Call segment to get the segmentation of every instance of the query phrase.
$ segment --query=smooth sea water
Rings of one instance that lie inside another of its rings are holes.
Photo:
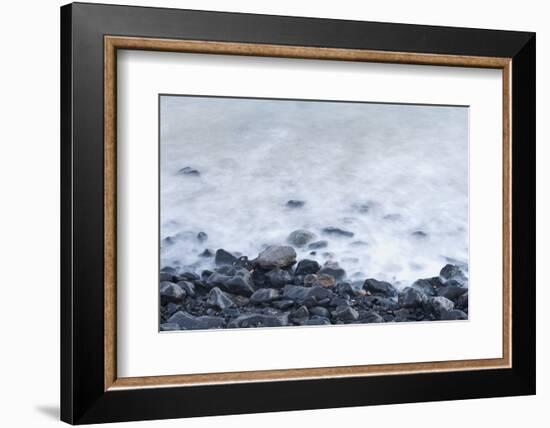
[[[207,248],[214,250],[221,248],[253,258],[268,245],[285,244],[289,234],[296,229],[306,229],[316,234],[318,240],[327,240],[329,245],[312,256],[307,248],[297,249],[298,259],[335,260],[347,271],[349,277],[387,280],[402,288],[418,279],[437,276],[443,265],[452,260],[468,265],[468,107],[384,104],[178,96],[162,96],[160,104],[160,215],[161,267],[169,265],[197,271],[212,267],[213,259],[198,256]],[[353,237],[326,236],[321,232],[324,227],[337,227],[354,233]],[[306,201],[302,208],[288,208],[288,200]],[[178,173],[185,166],[199,171],[199,176]],[[205,242],[196,238],[201,230],[209,236]]]

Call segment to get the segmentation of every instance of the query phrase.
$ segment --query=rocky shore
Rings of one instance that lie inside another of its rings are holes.
[[[160,274],[160,327],[161,331],[257,327],[301,326],[444,320],[464,320],[468,318],[468,279],[463,269],[458,265],[448,264],[443,267],[437,276],[417,280],[409,286],[398,290],[393,284],[373,278],[358,278],[353,274],[349,279],[346,272],[337,262],[329,260],[322,265],[315,260],[305,258],[298,261],[294,246],[303,246],[311,240],[306,231],[297,230],[288,239],[293,246],[268,246],[253,259],[233,254],[223,249],[215,251],[205,250],[201,257],[213,257],[213,269],[195,272],[169,266],[162,267]],[[324,232],[328,235],[348,236],[350,232],[336,228],[327,228]],[[327,245],[322,241],[309,243],[310,250],[320,249]],[[299,207],[301,201],[292,201],[291,208]]]

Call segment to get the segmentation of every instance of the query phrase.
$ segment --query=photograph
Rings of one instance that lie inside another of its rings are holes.
[[[263,327],[304,326],[431,321],[468,320],[468,188],[468,154],[469,106],[406,104],[321,100],[275,99],[159,94],[159,210],[159,317],[160,331]]]

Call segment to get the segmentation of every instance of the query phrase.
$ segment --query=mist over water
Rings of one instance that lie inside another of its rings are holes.
[[[161,266],[191,267],[195,270],[212,267],[213,258],[198,257],[205,248],[222,248],[254,258],[268,244],[285,244],[289,234],[296,229],[306,229],[316,234],[318,240],[327,240],[329,245],[312,256],[307,248],[297,249],[298,259],[309,258],[323,263],[330,259],[338,261],[350,276],[388,280],[399,286],[410,285],[415,279],[436,276],[448,258],[468,263],[468,108],[462,107],[424,106],[383,104],[161,96],[160,187]],[[322,228],[331,226],[353,232],[353,238],[322,235]],[[185,166],[199,171],[199,176],[177,173]],[[286,207],[288,200],[306,201],[302,208]],[[195,237],[201,230],[209,236],[204,243]]]

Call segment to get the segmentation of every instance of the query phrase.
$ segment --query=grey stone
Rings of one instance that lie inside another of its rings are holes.
[[[248,297],[251,296],[254,291],[254,285],[249,272],[245,270],[245,273],[237,274],[230,278],[225,282],[224,287],[228,292],[235,294]]]
[[[401,291],[398,296],[398,303],[402,306],[406,308],[413,308],[422,307],[425,303],[427,301],[427,297],[420,291],[411,287],[407,287]]]
[[[397,296],[397,291],[395,287],[391,284],[387,282],[381,281],[375,279],[371,278],[364,281],[363,287],[365,291],[369,292],[373,295],[385,297],[393,297]]]
[[[170,272],[160,272],[159,277],[159,281],[161,282],[165,281],[172,282],[175,280],[177,280],[177,276],[174,274]]]
[[[322,229],[323,234],[335,236],[344,237],[350,238],[354,236],[354,233],[350,231],[345,230],[335,227],[326,227]]]
[[[330,275],[336,279],[338,282],[346,277],[346,273],[344,269],[340,267],[338,263],[333,261],[327,261],[324,265],[318,272],[318,274],[326,274]]]
[[[309,317],[309,312],[306,306],[301,306],[291,313],[291,317],[293,320],[297,320],[304,319]]]
[[[290,285],[286,285],[283,290],[283,294],[287,299],[297,301],[299,302],[308,299],[314,302],[319,302],[323,300],[332,298],[333,294],[331,291],[320,286],[306,287]]]
[[[359,314],[359,319],[361,323],[380,323],[384,322],[384,320],[382,316],[380,316],[377,312],[370,310],[366,310],[368,311],[360,311]]]
[[[183,280],[185,281],[180,281],[176,284],[179,286],[185,291],[186,295],[190,296],[191,297],[195,297],[196,295],[195,285],[191,282],[187,281]]]
[[[440,272],[440,276],[446,280],[454,280],[458,282],[463,285],[467,283],[468,279],[460,267],[456,265],[448,264],[442,268]]]
[[[286,206],[290,208],[301,208],[305,205],[305,201],[301,200],[289,200],[288,202],[287,200]]]
[[[304,259],[297,264],[295,271],[295,275],[303,275],[314,274],[318,272],[320,268],[320,266],[318,262],[314,260]]]
[[[168,319],[167,323],[175,323],[179,325],[180,329],[191,330],[196,329],[200,329],[219,328],[225,326],[225,320],[220,317],[204,316],[196,317],[191,315],[186,312],[178,311]]]
[[[165,305],[171,302],[174,303],[178,303],[182,301],[186,296],[185,292],[181,287],[174,283],[166,281],[162,281],[160,285],[160,292],[161,304]]]
[[[295,263],[296,259],[296,252],[292,247],[288,246],[272,246],[268,247],[258,255],[257,261],[258,265],[264,269],[273,269],[278,267],[282,268],[290,266]]]
[[[235,306],[235,304],[231,298],[225,293],[217,287],[213,287],[215,288],[211,289],[207,297],[207,303],[209,306],[217,308],[221,310],[231,307]]]
[[[329,310],[321,306],[314,306],[309,309],[309,313],[312,315],[322,317],[328,318],[330,317],[330,313]]]
[[[279,298],[280,294],[278,290],[270,288],[262,288],[257,290],[251,295],[250,300],[253,303],[263,303],[270,302]]]
[[[265,274],[269,282],[273,288],[281,288],[288,284],[292,283],[293,279],[290,273],[286,270],[279,268],[275,268]]]
[[[436,296],[439,288],[443,286],[443,284],[439,277],[435,277],[433,278],[423,279],[419,279],[413,283],[411,287],[412,287],[421,291],[427,296]]]
[[[349,322],[356,321],[359,317],[359,313],[354,309],[351,307],[347,306],[345,307],[339,307],[334,311],[332,313],[332,317],[337,320],[340,321]]]
[[[271,305],[275,307],[276,308],[283,310],[287,309],[295,305],[293,300],[285,299],[281,299],[283,300],[277,300],[272,302]]]
[[[201,231],[197,234],[197,240],[200,242],[204,242],[208,239],[208,235],[205,232]]]
[[[445,297],[455,302],[457,301],[459,297],[468,292],[468,288],[464,287],[454,280],[450,280],[445,283],[445,285],[438,290],[438,295]]]
[[[454,309],[454,303],[450,300],[445,297],[441,296],[437,296],[433,297],[430,297],[426,305],[428,310],[439,316],[444,312],[449,311]]]
[[[218,265],[232,265],[237,259],[237,257],[229,252],[223,249],[219,249],[216,251],[215,258],[215,264]]]
[[[468,319],[468,315],[464,312],[460,310],[456,309],[455,309],[448,311],[444,311],[441,315],[441,320],[466,320]]]
[[[192,176],[200,176],[200,172],[197,170],[188,166],[185,167],[180,169],[178,172],[179,175]]]
[[[163,331],[176,331],[181,329],[177,323],[163,323],[161,324],[160,325],[160,330]]]
[[[330,320],[326,317],[318,316],[314,316],[309,319],[304,321],[302,325],[312,326],[325,325],[329,325],[331,324]]]
[[[328,241],[324,240],[320,240],[320,241],[313,242],[308,245],[308,249],[313,250],[315,250],[325,248],[328,246]]]
[[[271,327],[286,326],[288,323],[288,313],[283,313],[281,314],[275,314],[271,315],[261,314],[247,314],[241,315],[237,318],[231,321],[227,326],[231,328],[254,327]]]
[[[324,273],[321,273],[316,276],[316,280],[313,285],[317,285],[320,286],[324,288],[329,288],[333,287],[336,283],[336,280],[332,275]]]
[[[307,230],[302,229],[298,229],[290,233],[287,239],[287,242],[294,246],[298,247],[302,247],[312,241],[316,238],[315,234]]]

